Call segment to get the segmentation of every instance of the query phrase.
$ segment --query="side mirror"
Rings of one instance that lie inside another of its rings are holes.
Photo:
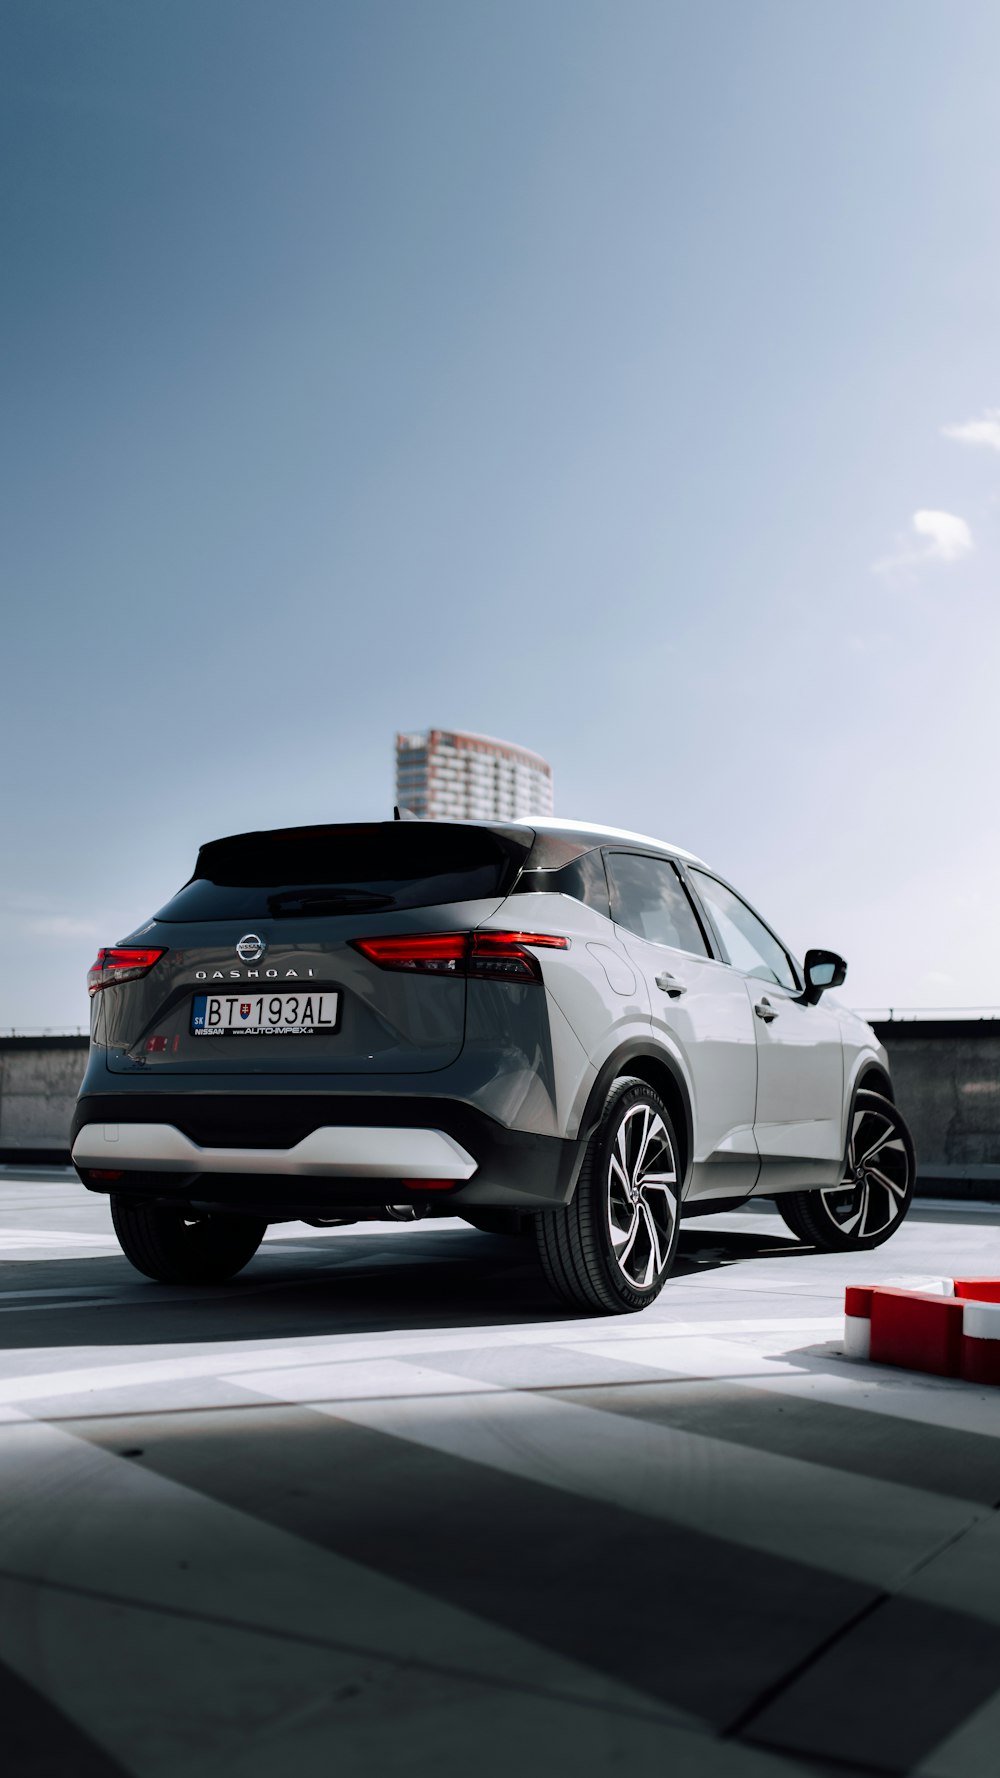
[[[802,998],[806,1004],[816,1004],[825,990],[842,985],[846,978],[847,964],[838,954],[826,950],[810,949],[804,959],[805,990]]]

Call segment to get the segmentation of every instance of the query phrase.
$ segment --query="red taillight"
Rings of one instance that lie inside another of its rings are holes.
[[[464,975],[470,935],[463,933],[411,935],[352,940],[352,945],[370,960],[383,968],[438,974]]]
[[[561,936],[510,931],[481,931],[474,934],[469,975],[483,979],[541,982],[542,978],[538,962],[527,946],[560,949],[568,948],[569,940]]]
[[[166,954],[165,948],[129,947],[116,947],[99,949],[96,961],[89,970],[87,980],[90,996],[107,987],[142,977]]]
[[[483,979],[540,982],[542,978],[537,960],[526,947],[567,949],[570,941],[563,936],[513,931],[480,931],[473,933],[456,933],[404,935],[350,941],[362,954],[382,968]]]

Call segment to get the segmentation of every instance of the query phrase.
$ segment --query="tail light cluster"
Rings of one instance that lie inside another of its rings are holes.
[[[91,996],[106,987],[141,978],[148,973],[165,953],[165,948],[133,947],[100,948],[95,962],[88,972],[87,980],[88,990]]]
[[[562,936],[514,931],[479,931],[390,936],[350,941],[355,948],[381,968],[418,973],[482,979],[541,983],[542,977],[538,961],[531,948],[568,949],[569,940]]]

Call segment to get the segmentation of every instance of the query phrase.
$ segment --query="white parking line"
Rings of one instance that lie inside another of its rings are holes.
[[[990,1511],[969,1502],[672,1427],[641,1422],[557,1397],[476,1384],[430,1365],[417,1370],[408,1389],[399,1364],[361,1362],[353,1379],[344,1365],[231,1374],[227,1381],[276,1401],[307,1404],[318,1411],[443,1453],[739,1544],[878,1587],[897,1587],[917,1562]]]
[[[458,1340],[465,1351],[502,1345],[588,1345],[598,1327],[610,1325],[620,1331],[613,1345],[623,1350],[641,1336],[637,1328],[624,1328],[616,1316],[607,1321],[430,1329],[391,1335],[333,1334],[324,1339],[301,1344],[279,1339],[245,1341],[182,1354],[172,1347],[169,1356],[135,1359],[111,1358],[107,1361],[0,1380],[0,1403],[26,1403],[54,1396],[69,1397],[191,1378],[229,1376],[247,1370],[278,1369],[394,1358],[409,1359],[454,1351]],[[719,1330],[803,1333],[841,1325],[827,1319],[785,1322],[755,1320],[676,1324],[676,1336]],[[662,1322],[650,1331],[663,1336]]]
[[[931,1425],[938,1428],[1000,1438],[1000,1391],[927,1375],[847,1360],[840,1351],[843,1322],[825,1323],[838,1350],[830,1355],[788,1350],[784,1323],[772,1323],[770,1340],[731,1338],[737,1328],[720,1328],[692,1337],[687,1329],[680,1338],[666,1335],[661,1327],[658,1338],[632,1342],[604,1340],[586,1342],[584,1349],[598,1357],[612,1357],[643,1370],[694,1376],[714,1376],[768,1391]]]
[[[388,1716],[385,1735],[400,1734],[391,1712],[399,1669],[409,1672],[396,1703],[419,1714],[428,1686],[480,1698],[482,1686],[515,1689],[514,1718],[530,1692],[575,1707],[596,1705],[657,1718],[659,1728],[698,1720],[514,1632],[158,1474],[154,1468],[113,1454],[60,1428],[28,1421],[4,1435],[5,1509],[0,1524],[0,1657],[139,1773],[242,1771],[265,1720],[276,1734],[298,1727],[342,1683],[363,1681]],[[262,1773],[285,1767],[281,1759],[249,1768]]]
[[[99,1248],[111,1253],[120,1251],[113,1233],[98,1235],[62,1230],[47,1230],[15,1228],[0,1231],[0,1253],[14,1252],[27,1247],[79,1247],[93,1249]]]

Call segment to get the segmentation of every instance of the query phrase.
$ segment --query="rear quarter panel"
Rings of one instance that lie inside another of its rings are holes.
[[[549,1052],[546,1062],[557,1128],[555,1134],[576,1137],[589,1096],[603,1063],[628,1040],[637,1037],[652,1047],[648,993],[639,971],[631,964],[609,920],[572,897],[560,894],[513,895],[485,926],[565,935],[570,941],[568,950],[538,949],[548,1008]]]

